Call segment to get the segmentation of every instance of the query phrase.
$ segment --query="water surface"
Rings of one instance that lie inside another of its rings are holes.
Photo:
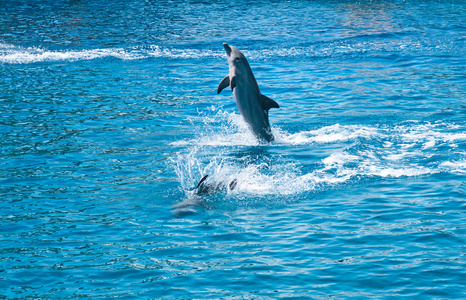
[[[98,299],[103,298],[245,299],[356,298],[463,299],[466,279],[465,264],[466,135],[465,70],[466,4],[462,1],[388,1],[332,1],[324,2],[294,1],[218,2],[214,4],[201,1],[137,1],[108,3],[72,1],[53,2],[5,1],[0,8],[0,154],[0,212],[0,298]],[[258,142],[241,119],[229,90],[216,94],[217,85],[228,72],[222,42],[236,46],[247,56],[262,93],[279,102],[280,108],[269,111],[275,141],[267,145]],[[193,189],[204,174],[210,183],[227,183],[237,178],[237,187],[200,197],[193,195]]]

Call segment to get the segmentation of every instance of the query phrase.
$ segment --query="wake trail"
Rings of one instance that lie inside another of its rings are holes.
[[[310,192],[328,187],[369,178],[379,179],[424,176],[442,173],[466,174],[466,128],[465,124],[455,124],[441,121],[435,123],[412,121],[406,121],[393,126],[381,125],[336,124],[315,129],[295,132],[288,132],[277,126],[271,128],[277,140],[267,145],[261,144],[255,139],[239,115],[218,110],[213,117],[200,117],[204,122],[204,128],[200,129],[202,133],[193,139],[175,141],[173,145],[184,147],[184,151],[179,152],[173,162],[182,186],[186,190],[193,186],[203,175],[208,174],[213,180],[226,181],[238,178],[238,186],[231,194],[270,195],[289,195]],[[301,159],[297,152],[316,153],[312,159]],[[222,124],[219,131],[218,123]]]

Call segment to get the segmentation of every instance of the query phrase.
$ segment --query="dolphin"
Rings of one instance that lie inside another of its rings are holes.
[[[206,180],[208,176],[209,175],[206,175],[202,177],[197,186],[194,190],[195,195],[200,195],[211,194],[221,189],[226,187],[226,185],[224,182],[212,183],[207,183]],[[228,190],[232,190],[236,187],[237,183],[237,179],[233,179],[228,185]]]
[[[259,140],[270,142],[275,139],[271,131],[268,116],[268,112],[270,108],[279,108],[279,104],[268,97],[261,94],[257,83],[252,71],[246,58],[236,47],[230,46],[226,43],[223,43],[226,53],[229,66],[229,74],[225,76],[218,86],[217,94],[230,85],[238,109],[241,115],[252,131]]]
[[[237,179],[234,179],[227,183],[223,181],[217,182],[207,182],[208,175],[204,175],[201,179],[195,188],[192,189],[187,192],[188,197],[183,201],[174,205],[173,208],[173,213],[176,217],[180,217],[196,213],[196,207],[205,205],[205,202],[203,200],[204,196],[212,195],[220,191],[230,190],[231,191],[235,189],[237,185]]]

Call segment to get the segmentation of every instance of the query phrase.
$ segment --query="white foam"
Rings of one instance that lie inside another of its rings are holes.
[[[78,50],[50,50],[39,47],[24,47],[5,44],[0,43],[0,62],[11,64],[24,64],[40,62],[67,61],[88,60],[111,57],[123,60],[132,60],[150,58],[193,59],[224,57],[224,52],[220,49],[217,51],[193,49],[179,49],[154,45],[146,47],[114,48],[105,48]]]
[[[41,47],[30,47],[26,48],[22,47],[0,44],[0,62],[14,64],[25,64],[38,62],[57,61],[65,61],[88,60],[107,57],[113,57],[125,60],[134,59],[139,59],[143,57],[142,53],[127,50],[120,48],[99,49],[75,51],[76,50],[62,51],[52,51],[40,48]]]
[[[347,163],[352,162],[359,160],[358,156],[347,154],[349,153],[343,153],[339,152],[337,153],[333,153],[328,157],[324,159],[323,160],[324,165],[326,166],[325,169],[338,168],[342,168],[340,167]]]
[[[349,125],[343,126],[339,124],[328,126],[315,130],[304,131],[292,134],[290,134],[277,130],[278,135],[276,140],[279,142],[295,145],[299,145],[317,143],[326,143],[339,142],[351,140],[358,138],[367,138],[380,136],[379,129],[372,127],[356,125]]]
[[[396,178],[403,177],[407,177],[420,176],[424,175],[437,173],[439,171],[428,168],[416,165],[412,165],[397,167],[390,166],[385,164],[381,162],[376,162],[368,160],[362,161],[358,174],[366,176],[373,176],[386,178],[387,177]]]
[[[462,159],[464,160],[454,161],[448,161],[442,162],[440,166],[442,170],[451,172],[453,173],[466,174],[466,159]]]
[[[197,123],[202,123],[207,127],[202,131],[200,135],[191,140],[182,140],[170,143],[171,145],[178,146],[192,144],[200,146],[202,145],[215,146],[256,146],[260,144],[242,117],[234,112],[229,112],[221,109],[211,110],[214,115],[207,115],[200,113],[201,117],[196,119]],[[315,130],[303,131],[291,134],[276,126],[270,127],[275,138],[274,145],[307,145],[311,144],[343,142],[360,138],[374,138],[383,136],[379,128],[356,125],[344,125],[336,124]]]
[[[230,182],[236,178],[237,184],[234,190],[225,189],[223,192],[231,194],[264,195],[287,195],[312,190],[318,180],[310,174],[300,175],[299,167],[293,163],[282,163],[274,166],[266,162],[242,164],[237,161],[225,159],[220,155],[209,158],[194,155],[191,153],[187,156],[180,155],[174,162],[177,167],[175,169],[180,179],[181,184],[184,190],[188,191],[196,186],[196,184],[202,176],[209,175],[208,179],[210,183],[221,183],[225,186]],[[204,165],[204,167],[199,168],[200,165]],[[192,166],[196,170],[193,172]]]
[[[238,180],[236,188],[232,191],[226,190],[227,194],[238,195],[242,194],[263,196],[270,195],[292,195],[343,184],[351,180],[367,177],[394,178],[424,176],[441,172],[466,173],[466,158],[466,153],[458,153],[457,147],[466,140],[464,125],[444,123],[433,123],[409,121],[397,126],[386,126],[346,125],[336,124],[312,130],[305,130],[294,133],[289,133],[277,126],[271,127],[276,140],[267,147],[292,148],[298,145],[308,145],[310,149],[324,147],[332,151],[317,161],[312,162],[314,169],[309,170],[308,162],[298,161],[286,157],[286,153],[277,157],[264,156],[258,159],[252,159],[257,154],[246,152],[240,155],[230,155],[241,146],[256,146],[261,145],[254,137],[246,124],[238,114],[211,107],[207,112],[200,112],[199,117],[193,120],[193,124],[201,124],[200,134],[192,139],[176,142],[172,145],[185,146],[189,152],[185,154],[180,153],[175,165],[184,189],[193,188],[203,175],[209,174],[209,179],[215,182],[229,182],[234,179]],[[441,157],[448,156],[448,148],[455,153],[459,160],[439,161],[431,160],[432,156]]]
[[[179,48],[156,45],[142,46],[136,46],[124,48],[103,48],[79,50],[51,50],[43,48],[39,46],[33,47],[24,47],[0,43],[0,63],[19,64],[24,64],[48,61],[65,61],[88,60],[107,57],[112,57],[124,60],[152,58],[185,59],[224,58],[225,54],[221,45],[213,49],[198,49],[186,47]],[[398,42],[392,42],[388,44],[386,42],[374,43],[373,41],[352,43],[347,41],[342,41],[323,43],[318,43],[292,47],[282,47],[262,48],[259,50],[243,48],[241,50],[249,60],[269,60],[286,58],[315,57],[325,57],[339,55],[347,55],[363,53],[367,55],[371,52],[378,53],[385,51],[392,53],[399,51],[406,52],[408,48],[417,53],[424,51],[433,51],[430,46],[424,47],[417,42],[403,40]],[[444,41],[444,47],[455,47],[458,45],[452,44],[446,44]]]
[[[159,58],[184,59],[189,59],[212,58],[225,57],[223,50],[214,51],[210,50],[188,49],[179,49],[175,48],[163,47],[153,45],[143,52],[149,56]]]
[[[247,161],[248,157],[242,160],[241,158],[229,157],[223,152],[213,156],[209,156],[204,153],[202,148],[196,148],[186,155],[180,154],[177,159],[173,161],[183,189],[187,191],[195,187],[200,178],[205,175],[209,175],[209,180],[214,183],[227,183],[237,178],[237,187],[232,191],[225,189],[228,194],[242,194],[263,196],[268,195],[290,195],[313,191],[318,187],[345,183],[353,178],[364,176],[389,177],[394,178],[426,175],[437,171],[428,168],[415,165],[410,165],[394,167],[379,159],[374,159],[372,153],[354,155],[343,152],[333,153],[322,160],[322,166],[309,172],[302,173],[303,164],[287,161],[282,158],[272,158],[256,162]]]
[[[425,124],[420,124],[396,126],[394,131],[398,132],[403,140],[407,142],[413,142],[417,143],[421,141],[423,142],[425,148],[429,148],[433,147],[437,143],[451,143],[466,140],[466,135],[457,124],[433,123],[435,124],[427,123]],[[453,131],[462,131],[460,132],[451,132]]]

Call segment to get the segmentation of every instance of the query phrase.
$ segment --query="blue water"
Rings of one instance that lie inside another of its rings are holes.
[[[0,298],[13,299],[202,299],[343,299],[348,298],[465,299],[466,279],[466,3],[462,1],[218,1],[133,1],[3,1],[0,5]],[[228,88],[217,96],[217,84],[229,72],[222,42],[238,47],[247,56],[262,93],[277,101],[282,107],[269,111],[275,142],[259,143],[242,120]],[[204,174],[212,185],[237,179],[237,187],[198,197],[192,190]]]

